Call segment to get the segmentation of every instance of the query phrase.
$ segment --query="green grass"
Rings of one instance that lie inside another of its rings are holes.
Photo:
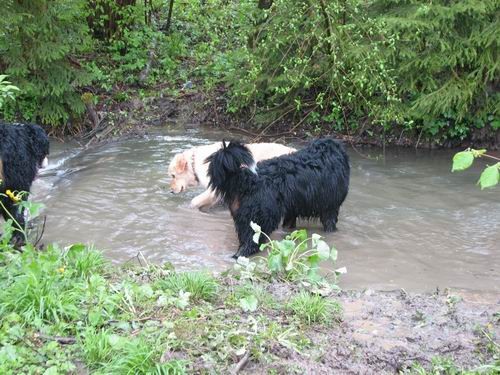
[[[219,285],[216,279],[212,276],[203,272],[186,272],[182,273],[176,273],[168,276],[164,279],[157,282],[156,286],[163,290],[170,290],[176,294],[180,292],[188,292],[193,300],[201,300],[210,301],[214,299],[218,292]]]
[[[338,320],[341,315],[342,309],[339,303],[335,301],[317,295],[302,291],[291,299],[288,305],[289,310],[302,322],[308,324],[320,323],[325,324],[330,324],[333,320]]]

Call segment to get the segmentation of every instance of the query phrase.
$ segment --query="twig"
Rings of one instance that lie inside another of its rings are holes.
[[[237,374],[245,367],[249,360],[250,356],[250,352],[251,351],[247,350],[244,355],[240,360],[235,367],[232,372],[232,375],[236,375]]]
[[[46,220],[47,218],[45,214],[43,220],[42,228],[40,233],[37,233],[37,238],[34,244],[35,249],[42,238],[45,231],[46,224]]]
[[[423,134],[424,128],[422,128],[422,129],[417,140],[417,142],[415,146],[415,149],[418,149],[418,145],[419,145],[422,134]]]
[[[498,158],[494,156],[487,154],[482,154],[481,156],[490,158],[497,161],[500,161],[500,158]]]
[[[75,344],[76,342],[76,338],[74,337],[68,337],[54,336],[50,336],[42,334],[37,334],[36,337],[46,341],[55,341],[59,343],[64,345],[71,344]]]

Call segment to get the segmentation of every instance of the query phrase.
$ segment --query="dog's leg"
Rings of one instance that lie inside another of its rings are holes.
[[[297,219],[295,215],[285,215],[282,226],[285,228],[291,229],[295,229],[296,227],[296,219]]]
[[[266,240],[264,235],[261,235],[258,244],[253,241],[254,232],[250,225],[251,222],[257,223],[263,232],[269,235],[278,228],[283,214],[276,204],[274,200],[266,201],[259,201],[252,196],[240,202],[240,206],[233,216],[233,218],[239,241],[239,248],[237,252],[233,257],[243,256],[247,257],[258,252],[261,244]]]
[[[200,209],[205,208],[209,208],[216,204],[218,200],[216,195],[210,188],[199,195],[195,197],[191,200],[190,207]]]
[[[337,209],[324,213],[320,216],[320,220],[323,225],[325,233],[326,232],[332,232],[336,230],[336,226],[338,219],[338,209]]]

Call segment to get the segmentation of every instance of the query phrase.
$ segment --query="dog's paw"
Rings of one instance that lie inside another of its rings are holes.
[[[199,201],[195,199],[197,198],[196,197],[194,198],[190,201],[189,208],[194,209],[199,209],[203,206],[201,206]]]

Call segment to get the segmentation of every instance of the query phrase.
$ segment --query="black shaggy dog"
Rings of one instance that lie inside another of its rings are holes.
[[[36,176],[39,169],[43,167],[46,162],[49,151],[49,140],[45,132],[40,126],[32,124],[8,124],[0,122],[0,193],[4,194],[0,198],[7,211],[0,207],[4,219],[8,220],[10,216],[14,217],[21,227],[24,228],[25,222],[24,213],[16,206],[16,202],[11,197],[5,196],[6,191],[9,190],[14,193],[23,192],[29,192],[32,184]],[[14,243],[18,245],[23,244],[23,235],[18,231],[16,231],[13,238]],[[27,195],[23,194],[22,199],[27,199]]]
[[[252,241],[253,233],[250,224],[251,220],[261,226],[262,231],[269,234],[276,229],[283,218],[283,226],[295,227],[297,217],[306,218],[319,218],[325,231],[335,231],[339,210],[348,193],[350,170],[348,156],[340,143],[330,139],[320,139],[312,142],[305,148],[294,153],[263,161],[256,165],[251,153],[242,143],[232,141],[227,145],[223,141],[223,148],[207,158],[206,162],[210,163],[208,170],[210,185],[223,199],[230,209],[239,239],[239,248],[234,257],[251,255],[257,252],[260,246]]]

